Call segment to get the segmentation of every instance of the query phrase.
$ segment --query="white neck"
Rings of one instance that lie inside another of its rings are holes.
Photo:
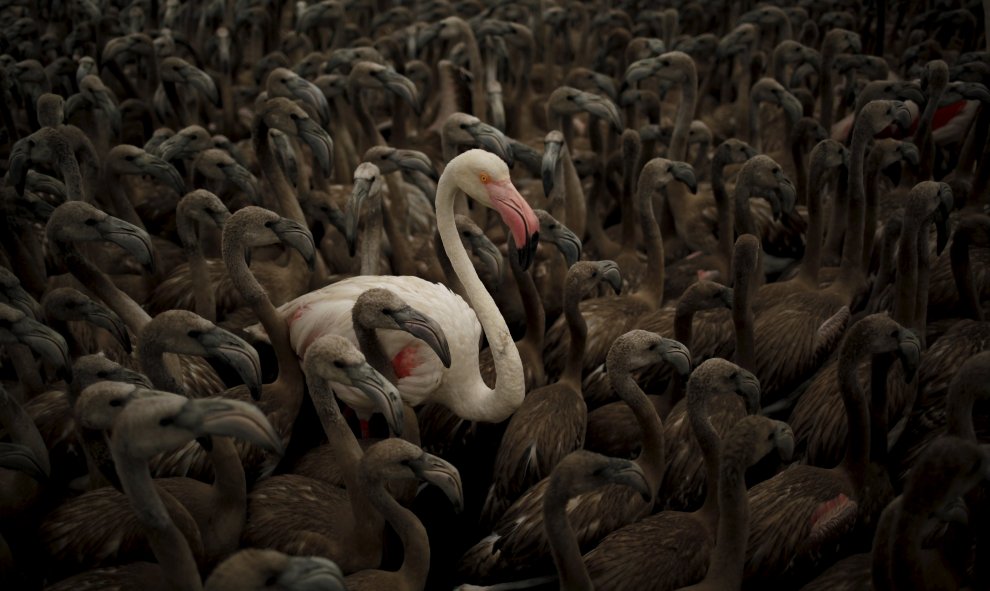
[[[456,275],[463,285],[469,304],[473,307],[491,348],[497,376],[496,388],[474,396],[463,392],[454,393],[450,406],[463,419],[500,422],[506,419],[521,405],[525,392],[524,377],[521,359],[511,334],[496,304],[481,282],[459,238],[454,219],[453,203],[456,187],[452,174],[443,174],[438,184],[436,203],[437,225],[441,240]],[[455,404],[459,401],[469,403],[470,407],[463,412]],[[483,385],[479,375],[478,384]]]

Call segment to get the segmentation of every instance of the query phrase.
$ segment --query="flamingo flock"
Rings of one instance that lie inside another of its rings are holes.
[[[89,0],[0,2],[0,519],[0,589],[226,591],[522,589],[955,591],[990,589],[990,326],[985,321],[990,285],[990,0],[603,1]]]

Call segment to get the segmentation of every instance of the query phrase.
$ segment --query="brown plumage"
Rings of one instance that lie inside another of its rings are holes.
[[[861,524],[867,524],[876,516],[870,511],[879,511],[876,495],[883,492],[874,488],[878,483],[871,481],[869,464],[870,448],[869,408],[858,381],[857,368],[861,362],[876,355],[893,353],[901,356],[907,368],[906,374],[912,376],[920,354],[920,344],[915,336],[886,316],[872,315],[859,321],[851,328],[840,347],[840,382],[850,435],[843,461],[833,469],[794,465],[769,480],[754,486],[749,495],[752,511],[746,569],[747,578],[754,580],[808,576],[822,558]]]
[[[229,275],[265,329],[275,351],[279,369],[278,378],[273,382],[262,385],[260,406],[282,439],[284,445],[288,441],[304,395],[304,378],[296,356],[289,342],[287,325],[278,317],[264,289],[252,275],[245,259],[250,248],[278,243],[283,243],[302,252],[305,259],[311,257],[314,249],[311,235],[298,224],[267,210],[249,206],[240,210],[230,218],[224,228],[222,251]],[[158,458],[152,464],[155,476],[189,476],[207,480],[212,470],[203,449],[196,442],[191,442]],[[235,443],[250,481],[269,474],[275,469],[278,459],[253,446]],[[223,392],[224,397],[247,401],[253,396],[244,385]]]
[[[633,370],[662,360],[675,365],[680,373],[688,373],[691,355],[681,344],[652,333],[636,330],[622,336],[611,348],[607,362],[613,386],[623,400],[632,407],[643,434],[643,451],[636,462],[643,470],[652,491],[659,488],[665,463],[664,458],[662,424],[653,407],[630,375]],[[509,574],[521,574],[546,567],[549,548],[543,528],[542,505],[548,482],[545,478],[521,497],[504,513],[491,534],[470,548],[461,559],[460,570],[470,580],[482,580]],[[594,492],[578,496],[569,503],[568,516],[580,544],[587,546],[612,531],[647,513],[652,505],[623,488],[607,487]]]
[[[312,399],[326,430],[346,486],[346,490],[313,478],[289,474],[264,479],[255,485],[249,496],[248,518],[243,537],[244,543],[253,546],[270,548],[294,555],[317,555],[332,559],[347,573],[377,566],[381,559],[384,522],[381,515],[375,512],[368,497],[368,490],[358,476],[362,451],[340,412],[329,383],[351,385],[375,402],[383,401],[382,406],[393,430],[400,432],[403,412],[398,393],[387,380],[367,364],[362,354],[347,339],[334,335],[324,335],[309,346],[303,363]]]
[[[150,578],[167,582],[166,588],[201,589],[200,575],[190,545],[172,519],[148,472],[147,463],[152,456],[197,437],[221,436],[240,436],[279,453],[282,449],[277,437],[264,417],[252,404],[212,399],[189,400],[179,395],[153,391],[152,395],[130,401],[113,422],[112,451],[123,488],[130,498],[130,504],[159,563],[159,574]],[[52,588],[73,589],[100,580],[105,588],[121,585],[137,572],[146,576],[150,572],[139,562],[120,568],[86,573],[62,581]],[[191,532],[200,534],[199,527],[214,526],[209,515],[206,524],[193,525]]]
[[[954,590],[962,588],[966,577],[965,562],[959,564],[958,555],[968,550],[968,543],[950,545],[952,541],[946,540],[940,548],[927,549],[923,547],[924,532],[929,518],[944,510],[947,504],[967,492],[990,474],[990,462],[985,451],[973,442],[950,436],[934,441],[920,457],[916,470],[909,479],[902,494],[885,509],[880,519],[877,535],[874,541],[872,578],[875,588],[906,589]]]
[[[413,444],[399,439],[388,439],[370,447],[361,460],[360,479],[372,505],[381,513],[400,538],[403,548],[403,562],[397,571],[365,570],[346,576],[345,583],[350,591],[393,589],[400,591],[421,591],[425,588],[430,562],[430,543],[425,529],[416,516],[390,496],[385,487],[385,481],[392,479],[418,479],[438,486],[453,504],[455,512],[463,509],[462,485],[456,468],[444,460],[426,453]]]
[[[651,263],[639,289],[633,294],[611,297],[596,298],[582,302],[580,309],[588,325],[588,337],[583,365],[585,372],[593,369],[605,361],[606,355],[612,343],[618,336],[631,329],[642,316],[659,308],[662,303],[662,287],[664,283],[663,250],[662,238],[653,211],[653,194],[674,180],[684,182],[694,189],[695,184],[693,169],[686,163],[657,158],[650,161],[644,168],[639,177],[638,196],[642,229]],[[565,334],[566,322],[560,317],[547,331],[544,358],[549,375],[557,375],[562,370],[569,340]]]
[[[578,449],[565,457],[554,469],[549,481],[543,504],[544,525],[558,573],[561,591],[590,590],[594,588],[584,564],[576,538],[567,520],[566,507],[571,498],[610,484],[622,484],[639,492],[645,501],[649,501],[652,497],[645,475],[638,465],[628,460],[611,458]]]
[[[561,378],[555,383],[528,392],[523,402],[510,419],[495,459],[492,481],[481,517],[482,523],[491,524],[526,490],[548,476],[558,462],[569,453],[584,446],[587,410],[581,391],[581,374],[587,328],[579,309],[581,299],[595,290],[605,280],[616,290],[622,285],[618,267],[611,261],[592,262],[580,261],[571,266],[564,288],[565,312],[571,334],[571,349]]]
[[[294,557],[273,550],[253,549],[245,549],[238,552],[216,567],[205,582],[204,587],[205,591],[262,591],[268,589],[273,585],[281,589],[301,589],[313,586],[326,591],[345,591],[343,576],[339,568],[331,561],[318,557]]]
[[[719,518],[718,489],[716,483],[719,471],[719,435],[714,429],[708,415],[710,401],[719,393],[741,394],[755,403],[759,397],[759,384],[752,374],[725,360],[711,359],[698,366],[688,380],[687,393],[693,431],[702,451],[704,470],[711,482],[704,508],[693,513],[663,511],[611,533],[585,556],[588,569],[597,589],[635,589],[639,588],[672,589],[697,581],[704,575],[708,557],[713,547]],[[732,467],[735,471],[744,470],[752,460],[740,457],[735,459],[743,465]]]

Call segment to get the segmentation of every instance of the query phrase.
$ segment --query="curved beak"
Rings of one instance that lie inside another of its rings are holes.
[[[784,91],[780,96],[780,104],[788,120],[792,124],[796,123],[803,115],[803,107],[800,101],[792,94],[790,92]]]
[[[500,283],[503,276],[504,258],[497,246],[484,234],[473,235],[469,238],[471,250],[484,264],[489,276],[496,278],[496,283]]]
[[[623,128],[621,118],[617,107],[610,99],[591,93],[580,93],[575,98],[575,103],[590,114],[594,116],[609,122],[613,130],[617,133],[621,133]]]
[[[181,73],[186,82],[209,99],[214,106],[220,107],[220,100],[217,88],[212,78],[202,70],[190,64],[186,64],[181,69]]]
[[[691,372],[691,358],[690,351],[681,343],[672,339],[662,338],[660,350],[662,359],[673,367],[678,374],[685,376]]]
[[[177,133],[169,137],[158,146],[157,153],[164,161],[171,161],[180,157],[186,157],[190,155],[187,149],[190,139],[181,133]]]
[[[47,326],[25,315],[8,327],[8,329],[18,341],[27,346],[45,360],[57,367],[59,376],[68,381],[72,380],[71,360],[66,342],[62,336]]]
[[[376,72],[375,76],[381,83],[383,87],[406,101],[417,116],[421,113],[421,108],[419,102],[418,91],[415,85],[411,80],[393,70],[387,68]]]
[[[129,354],[132,350],[132,347],[128,332],[125,325],[118,315],[108,308],[94,301],[90,300],[83,304],[82,312],[91,323],[109,332],[124,348]]]
[[[39,482],[47,481],[49,473],[29,447],[20,444],[4,442],[0,442],[0,468],[4,468],[21,472],[26,474]]]
[[[685,184],[693,195],[697,193],[697,182],[695,172],[693,168],[690,164],[682,162],[672,162],[671,167],[671,173],[674,178],[675,179]]]
[[[330,118],[330,109],[326,97],[320,89],[313,83],[297,75],[290,78],[286,85],[296,99],[300,100],[310,105],[319,116],[321,121],[325,123],[329,122]]]
[[[910,128],[913,118],[909,109],[901,102],[896,108],[894,118],[900,129],[905,130]]]
[[[650,487],[642,468],[634,462],[626,460],[612,459],[610,463],[607,478],[613,483],[627,486],[638,492],[643,500],[647,502],[651,501],[653,497],[653,492]]]
[[[250,442],[279,455],[285,453],[281,437],[277,434],[264,413],[253,404],[236,400],[215,398],[189,399],[175,418],[175,423],[192,431],[201,437],[208,436],[223,436],[232,437]]]
[[[104,239],[120,246],[133,256],[140,264],[151,270],[154,266],[154,260],[151,239],[145,231],[129,223],[112,216],[107,216],[95,226]]]
[[[307,117],[297,120],[297,128],[299,138],[308,145],[320,167],[324,176],[328,176],[331,174],[333,162],[333,141],[329,134],[313,120]]]
[[[7,289],[4,295],[9,301],[9,305],[14,308],[19,310],[27,316],[35,320],[41,316],[41,309],[40,305],[21,285],[17,284]]]
[[[145,174],[152,176],[161,182],[167,185],[173,190],[180,195],[184,195],[186,191],[185,184],[182,177],[174,167],[164,159],[145,152],[134,160],[134,164]],[[162,148],[177,137],[180,136],[178,134],[168,139],[162,144]]]
[[[910,330],[904,330],[901,335],[899,344],[896,353],[898,358],[901,362],[905,377],[905,383],[911,383],[912,382],[919,366],[921,354],[921,343],[917,336]]]
[[[897,150],[900,152],[902,160],[912,166],[917,166],[920,162],[920,154],[916,145],[909,141],[902,141]]]
[[[982,103],[990,103],[990,92],[984,84],[971,82],[969,83],[964,83],[961,93],[966,100],[974,100],[979,101]]]
[[[620,269],[614,261],[605,260],[598,263],[601,270],[602,278],[605,281],[610,285],[616,294],[621,294],[622,280]]]
[[[783,461],[788,462],[792,459],[795,447],[795,439],[791,428],[784,423],[779,423],[778,429],[774,433],[774,440],[775,446],[778,451],[779,456]]]
[[[746,405],[747,414],[754,415],[759,413],[761,409],[761,386],[758,378],[750,372],[746,370],[740,369],[737,376],[737,383],[736,392],[744,398]]]
[[[558,223],[555,229],[548,233],[549,240],[555,245],[560,253],[564,256],[568,268],[580,260],[582,250],[582,242],[571,230],[562,224]]]
[[[624,86],[628,87],[635,83],[652,75],[656,72],[660,63],[658,57],[649,57],[634,62],[627,67],[624,78]]]
[[[277,577],[277,588],[289,591],[346,591],[343,573],[339,567],[332,561],[323,557],[313,556],[304,557],[298,556],[290,556],[287,565]]]
[[[294,186],[298,186],[299,180],[299,166],[296,154],[289,140],[288,135],[277,129],[271,129],[269,132],[269,137],[272,148],[278,160],[280,166],[289,180]]]
[[[344,368],[351,386],[359,390],[375,405],[376,409],[384,415],[391,430],[395,435],[401,437],[404,429],[404,411],[401,397],[393,384],[368,364],[366,362]]]
[[[924,105],[926,102],[926,97],[918,85],[910,82],[903,82],[896,87],[896,99],[903,101],[910,100],[918,105]]]
[[[419,458],[409,463],[410,467],[417,476],[424,481],[434,485],[441,489],[451,502],[456,512],[461,512],[464,507],[463,487],[458,470],[451,463],[431,454],[425,453]]]
[[[501,131],[494,127],[480,121],[467,127],[467,130],[478,143],[483,148],[497,155],[508,164],[510,168],[514,165],[514,155],[508,139]]]
[[[563,146],[561,142],[555,141],[545,141],[544,152],[541,161],[541,175],[544,194],[549,199],[554,187],[555,175]]]
[[[60,203],[66,201],[67,193],[65,185],[62,181],[51,176],[32,169],[27,171],[26,178],[26,189],[30,191],[46,193],[55,196]]]
[[[276,222],[271,226],[273,231],[285,245],[293,248],[301,254],[309,267],[312,270],[315,264],[316,248],[312,235],[306,227],[296,221],[286,218],[282,218]]]
[[[260,205],[260,201],[255,177],[250,171],[234,161],[221,168],[226,178],[246,194],[254,205]],[[216,220],[218,227],[222,227],[226,220],[225,218],[222,222]],[[226,217],[230,217],[228,211]]]
[[[396,149],[389,158],[394,160],[401,169],[409,171],[417,171],[427,176],[432,180],[437,181],[439,177],[429,157],[422,152],[416,150],[402,149]]]
[[[217,326],[214,330],[200,333],[197,340],[209,354],[234,370],[248,388],[253,400],[261,400],[262,376],[259,357],[256,350],[244,340]]]
[[[784,213],[789,213],[793,212],[796,202],[796,189],[793,183],[786,177],[782,176],[777,192],[779,198],[781,211]]]
[[[596,87],[607,95],[610,100],[614,102],[618,100],[618,93],[613,79],[607,75],[596,72],[592,74],[593,81]]]
[[[402,309],[393,311],[389,314],[401,329],[405,331],[426,343],[437,355],[445,367],[449,369],[451,362],[451,356],[445,333],[440,325],[430,317],[409,306]]]
[[[526,271],[535,258],[535,253],[539,243],[539,221],[532,209],[509,179],[499,181],[492,181],[484,185],[488,191],[489,200],[511,232],[518,252],[520,267]]]

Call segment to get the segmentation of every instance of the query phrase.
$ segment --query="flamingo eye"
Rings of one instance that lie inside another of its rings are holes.
[[[479,176],[479,180],[484,184],[488,184],[491,180],[489,175],[486,173],[480,173]]]

